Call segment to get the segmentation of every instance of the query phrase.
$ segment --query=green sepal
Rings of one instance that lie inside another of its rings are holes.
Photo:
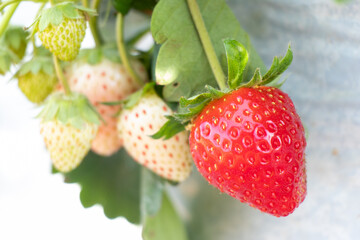
[[[235,89],[239,87],[243,81],[244,69],[245,69],[249,59],[249,55],[245,47],[239,42],[235,40],[231,39],[226,39],[225,41],[224,39],[224,44],[226,53],[228,68],[228,85],[231,89]]]
[[[77,58],[78,61],[84,61],[89,64],[91,65],[95,65],[99,63],[105,58],[113,62],[117,63],[121,63],[121,61],[116,45],[112,44],[108,44],[100,47],[85,49],[80,50],[79,54]]]
[[[205,92],[194,96],[190,98],[186,99],[183,97],[180,98],[180,106],[178,112],[173,115],[177,121],[184,123],[188,122],[189,121],[193,118],[197,116],[208,103],[215,99],[221,98],[223,96],[228,93],[229,93],[230,89],[220,90],[214,88],[206,84],[205,88]]]
[[[146,84],[145,83],[144,87],[131,95],[126,99],[123,102],[124,106],[123,104],[124,109],[130,109],[134,107],[145,94],[151,91],[154,91],[155,82],[151,82]]]
[[[291,47],[289,44],[288,49],[286,55],[283,57],[274,57],[273,62],[270,68],[267,72],[262,78],[260,85],[266,85],[270,83],[276,79],[279,76],[289,67],[292,62],[293,58],[293,53],[291,49]]]
[[[258,67],[255,71],[255,72],[251,80],[248,82],[244,84],[240,85],[240,87],[244,87],[244,88],[246,87],[247,88],[259,85],[261,83],[262,79],[261,75],[260,70]]]
[[[36,55],[29,61],[24,63],[17,72],[14,76],[14,77],[18,77],[24,75],[28,73],[37,74],[40,72],[42,72],[50,76],[55,76],[55,70],[53,65],[52,58],[51,56],[46,56]]]
[[[56,4],[56,5],[50,8],[46,9],[43,10],[38,18],[36,19],[35,24],[37,24],[38,28],[40,32],[46,29],[49,25],[53,25],[56,26],[60,25],[64,18],[75,19],[79,19],[84,18],[84,14],[95,15],[96,11],[93,9],[86,8],[78,5],[76,5],[72,2],[64,2],[62,3]]]
[[[165,117],[169,120],[159,129],[160,130],[150,137],[152,137],[154,139],[159,139],[163,138],[165,140],[169,139],[174,136],[180,132],[185,131],[185,127],[187,123],[183,123],[177,119],[173,116],[167,116]]]
[[[46,102],[43,109],[37,117],[41,118],[43,122],[57,120],[64,124],[64,125],[69,124],[77,129],[81,129],[87,123],[100,124],[100,116],[85,96],[77,93],[73,93],[69,95],[59,92],[50,96]]]

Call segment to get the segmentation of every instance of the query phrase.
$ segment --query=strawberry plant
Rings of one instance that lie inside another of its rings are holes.
[[[80,199],[84,207],[100,204],[108,218],[124,217],[133,224],[143,224],[143,239],[167,239],[182,240],[188,239],[185,221],[174,204],[175,192],[185,181],[191,181],[197,172],[213,187],[237,200],[268,214],[278,217],[288,216],[304,201],[306,194],[305,137],[303,124],[290,97],[280,89],[284,81],[281,75],[291,64],[293,55],[290,45],[284,57],[275,57],[268,70],[251,43],[249,37],[235,17],[225,0],[141,0],[79,1],[34,0],[34,4],[41,4],[36,18],[24,29],[8,25],[12,15],[21,2],[9,0],[0,4],[0,10],[5,10],[0,22],[0,74],[5,74],[13,68],[17,70],[13,77],[18,80],[18,86],[28,99],[41,108],[39,115],[39,131],[43,138],[51,160],[54,174],[63,174],[66,183],[78,183],[82,187]],[[80,48],[88,25],[96,46],[89,49]],[[154,42],[148,50],[140,50],[138,46],[145,36],[152,36]],[[134,14],[143,20],[137,29],[128,28],[134,24],[126,17]]]

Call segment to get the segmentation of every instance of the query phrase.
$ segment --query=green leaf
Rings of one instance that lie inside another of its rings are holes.
[[[172,116],[167,116],[167,117],[169,120],[160,128],[158,132],[151,136],[153,139],[157,139],[164,138],[164,140],[168,139],[174,136],[178,133],[184,131],[185,131],[185,125],[187,124],[184,124]]]
[[[165,85],[163,93],[165,99],[169,101],[179,101],[181,96],[187,98],[198,93],[204,92],[204,86],[209,85],[216,88],[217,85],[191,17],[187,5],[186,0],[161,0],[156,6],[153,13],[151,25],[151,31],[156,42],[162,45],[159,52],[155,71],[157,83]],[[241,27],[236,18],[227,5],[225,0],[197,0],[201,12],[216,53],[219,59],[225,59],[225,50],[223,44],[223,38],[230,38],[238,41],[244,45],[248,52],[249,57],[249,61],[247,66],[243,73],[244,77],[244,82],[250,80],[256,68],[260,67],[261,71],[266,71],[265,67],[262,61],[251,44],[248,35]],[[224,71],[228,68],[225,60],[221,65]]]
[[[24,57],[26,50],[28,41],[28,37],[29,33],[25,31],[23,27],[17,26],[10,26],[6,31],[3,38],[3,43],[1,42],[0,44],[3,44],[8,48],[17,56],[19,61]]]
[[[112,0],[112,3],[115,9],[123,15],[126,15],[131,8],[132,4],[133,4],[134,0]]]
[[[149,216],[154,216],[160,210],[162,202],[162,199],[164,187],[164,180],[160,177],[149,170],[147,168],[143,167],[141,173],[141,212],[142,216],[146,217]]]
[[[231,89],[235,89],[240,86],[243,81],[243,73],[249,59],[249,55],[247,51],[243,45],[239,42],[235,40],[230,39],[226,39],[225,41],[224,39],[224,45],[225,47],[228,66],[228,84],[230,88]]]
[[[160,211],[155,216],[146,218],[144,224],[143,231],[142,235],[144,240],[188,240],[186,230],[182,221],[176,212],[176,211],[172,205],[169,198],[166,193],[164,193],[162,203],[163,201]]]
[[[140,167],[132,158],[127,155],[126,151],[123,149],[117,153],[110,157],[102,157],[90,152],[86,157],[80,166],[70,173],[65,174],[65,182],[70,183],[79,183],[81,187],[80,198],[82,205],[86,208],[99,204],[103,207],[105,215],[109,218],[124,217],[132,223],[138,224],[140,221]]]
[[[263,76],[262,80],[261,85],[265,85],[270,83],[274,80],[286,70],[290,65],[293,59],[293,54],[290,45],[289,46],[287,52],[285,56],[286,57],[274,57],[273,62],[270,68],[267,73]]]

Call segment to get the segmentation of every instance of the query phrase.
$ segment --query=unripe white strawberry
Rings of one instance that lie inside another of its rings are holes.
[[[95,137],[97,130],[98,126],[93,123],[85,123],[82,129],[80,130],[68,124],[65,125],[57,120],[42,122],[40,126],[40,132],[43,137],[53,163],[55,168],[62,172],[68,172],[77,167],[81,162],[90,149],[91,142]]]
[[[124,146],[128,153],[138,162],[162,177],[170,180],[179,182],[185,180],[189,175],[191,171],[192,165],[191,157],[188,142],[188,133],[182,132],[167,140],[153,139],[150,136],[156,133],[167,121],[164,115],[170,115],[173,113],[160,97],[159,98],[153,90],[143,96],[135,106],[130,109],[122,110],[121,114],[118,121],[118,128],[119,134],[125,139]]]
[[[62,172],[69,172],[78,166],[82,161],[90,149],[92,140],[95,138],[97,132],[99,121],[98,115],[88,101],[85,96],[78,94],[65,95],[64,93],[55,93],[49,97],[42,111],[39,116],[41,119],[40,128],[40,132],[43,138],[55,168]]]
[[[109,156],[115,153],[122,145],[122,139],[119,138],[117,133],[116,126],[117,119],[115,116],[120,109],[120,105],[114,106],[107,106],[99,103],[104,102],[115,102],[123,99],[140,88],[140,86],[127,72],[123,65],[119,63],[111,61],[103,57],[102,60],[97,63],[92,65],[84,61],[79,61],[69,66],[66,70],[65,75],[68,80],[70,87],[72,91],[81,93],[87,96],[89,100],[96,108],[104,120],[100,125],[97,135],[92,144],[92,150],[98,154],[105,156]],[[133,61],[132,64],[135,70],[143,81],[147,81],[147,75],[144,67],[139,61]]]

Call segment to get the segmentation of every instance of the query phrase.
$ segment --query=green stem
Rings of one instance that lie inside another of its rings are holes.
[[[16,3],[20,3],[22,1],[20,0],[10,0],[5,2],[1,4],[0,5],[0,11],[1,11],[6,7],[9,5]]]
[[[31,34],[31,36],[30,36],[33,48],[33,55],[36,55],[37,53],[37,47],[36,45],[35,34]],[[40,7],[37,12],[35,19],[41,14],[41,10],[42,11],[46,4],[46,2],[44,2]]]
[[[197,0],[187,0],[188,6],[193,19],[194,23],[199,35],[202,44],[213,73],[218,84],[221,90],[223,90],[227,88],[226,83],[226,78],[224,73],[222,70],[220,63],[218,59],[207,30],[203,19],[198,5],[196,1]]]
[[[120,13],[117,14],[116,23],[116,40],[119,53],[122,62],[125,68],[130,75],[138,84],[142,85],[144,84],[143,82],[138,76],[133,69],[130,63],[126,50],[123,35],[123,15]]]
[[[10,20],[19,4],[21,3],[19,2],[15,2],[17,3],[12,4],[3,16],[0,23],[0,36],[2,36],[6,29],[8,25]]]
[[[63,73],[62,69],[58,60],[56,56],[53,53],[53,61],[56,72],[56,74],[59,80],[62,84],[64,88],[66,96],[71,94],[71,91],[67,81]]]
[[[97,47],[101,46],[103,41],[102,40],[100,35],[99,32],[97,24],[97,16],[91,16],[89,20],[89,24],[91,32],[93,36],[93,38]],[[98,11],[99,6],[100,2],[99,0],[93,0],[92,2],[92,6],[91,8],[96,10]],[[82,0],[84,7],[88,7],[88,5],[87,0]]]

